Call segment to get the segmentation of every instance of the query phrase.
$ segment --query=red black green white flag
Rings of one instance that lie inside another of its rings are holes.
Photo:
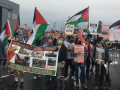
[[[17,22],[16,23],[13,30],[12,31],[12,35],[15,36],[16,36],[17,30],[19,29],[20,25],[20,14],[18,14]]]
[[[8,43],[8,39],[11,35],[11,29],[10,24],[8,19],[5,25],[2,33],[1,34],[0,38],[1,38],[3,43],[5,44],[3,45],[7,45]]]
[[[33,21],[33,32],[28,41],[27,44],[34,45],[36,44],[36,40],[42,36],[43,36],[45,29],[46,31],[47,25],[48,25],[46,21],[36,8],[35,9]]]
[[[117,21],[110,26],[110,29],[120,29],[120,20]]]
[[[89,7],[87,8],[86,8],[83,10],[74,15],[69,19],[66,21],[66,24],[70,24],[77,25],[79,23],[84,22],[88,22],[89,14],[88,15],[89,11]]]

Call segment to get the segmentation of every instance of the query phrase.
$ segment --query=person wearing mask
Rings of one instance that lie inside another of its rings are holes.
[[[52,76],[46,75],[46,80],[45,84],[47,88],[47,90],[51,89],[50,88],[50,79],[51,77],[53,88],[53,90],[57,90],[57,77],[56,76]],[[46,42],[46,44],[48,47],[52,47],[53,45],[53,40],[52,39],[48,39]]]
[[[82,79],[81,77],[82,83],[82,85],[84,89],[87,89],[87,86],[85,84],[85,57],[87,53],[85,48],[85,50],[84,53],[85,51],[84,56],[84,63],[82,64],[83,63],[78,63],[74,62],[75,72],[76,82],[76,86],[78,89],[79,85],[79,80],[78,76],[79,72],[79,68],[77,67],[80,67],[81,71],[81,75]],[[80,38],[77,38],[75,42],[76,45],[82,45],[81,40]],[[71,55],[76,56],[77,54],[77,57],[80,53],[81,55],[81,52],[78,52],[74,53],[74,52],[74,47],[72,51],[73,51],[72,53],[71,51]]]
[[[42,43],[41,38],[40,38],[36,40],[36,46],[39,46],[37,47],[41,46],[41,41]],[[34,74],[34,77],[32,78],[37,79],[37,77],[41,77],[41,75],[39,74]]]
[[[23,87],[24,85],[24,75],[23,71],[17,70],[15,68],[14,73],[15,81],[13,85],[14,86],[18,86],[19,85],[18,78],[18,71],[20,74],[21,83],[20,81],[20,87]],[[19,39],[20,41],[19,36],[17,32],[15,39],[17,41],[19,41]],[[15,60],[18,60],[18,58],[16,54]]]
[[[102,61],[96,61],[96,65],[95,66],[96,70],[95,75],[95,84],[94,89],[96,90],[101,89],[106,90],[107,89],[103,84],[104,78],[106,71],[105,66],[104,68],[104,64],[107,64],[108,66],[108,61],[109,60],[105,59],[106,57],[105,55],[103,63],[100,62]],[[104,49],[105,49],[104,46],[104,41],[102,37],[98,37],[97,42],[98,40],[98,44],[97,47]],[[99,80],[99,85],[98,83]],[[98,86],[99,86],[99,87],[98,88]]]
[[[1,61],[4,60],[5,60],[5,48],[4,44],[1,39],[0,37],[0,81],[2,81],[1,74]]]
[[[59,52],[58,56],[58,60],[57,73],[57,77],[60,78],[60,84],[58,84],[62,87],[64,87],[64,84],[62,83],[64,76],[65,68],[64,67],[67,56],[67,50],[64,44],[63,43],[63,38],[61,37],[59,37],[58,42]]]
[[[73,59],[75,57],[71,56],[71,51],[74,46],[73,39],[73,37],[71,35],[68,39],[69,42],[68,42],[66,46],[67,50],[67,59],[65,65],[65,81],[67,81],[68,76],[67,78],[68,75],[68,69],[69,65],[71,69],[71,75],[72,75],[71,79],[74,80],[75,80],[74,74],[74,70]]]
[[[92,53],[91,49],[92,51],[89,38],[86,38],[85,42],[86,40],[86,48],[87,52],[86,65],[86,78],[90,79],[92,77],[90,76],[89,75],[90,65],[92,62]]]

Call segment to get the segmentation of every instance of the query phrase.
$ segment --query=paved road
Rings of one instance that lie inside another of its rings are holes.
[[[25,74],[25,80],[24,87],[20,88],[18,85],[18,87],[14,87],[11,85],[14,81],[14,77],[13,76],[9,76],[2,79],[4,80],[0,83],[0,90],[46,90],[45,87],[45,76],[43,76],[40,78],[39,78],[36,80],[33,79],[33,74],[29,73],[25,73],[24,76]],[[120,77],[119,79],[120,75],[120,66],[114,66],[116,67],[111,66],[110,69],[110,76],[112,81],[111,83],[112,85],[111,90],[118,90],[118,89],[120,82]],[[64,89],[63,87],[63,89],[58,86],[58,90],[81,90],[85,90],[81,87],[83,86],[80,86],[79,89],[76,88],[75,85],[75,81],[72,81],[70,78],[68,81],[64,81],[65,87]],[[94,85],[94,75],[90,75],[93,77],[90,79],[86,80],[86,84],[88,87],[88,89],[86,90],[95,90],[93,89]],[[2,76],[5,76],[7,72],[7,69],[5,68],[3,69],[2,70]],[[105,85],[107,85],[108,89],[106,90],[109,90],[109,87],[107,82],[105,80]],[[79,84],[81,85],[81,83]],[[59,83],[59,80],[58,81]]]

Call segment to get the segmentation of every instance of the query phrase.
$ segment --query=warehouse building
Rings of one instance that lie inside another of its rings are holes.
[[[11,28],[12,31],[14,27],[17,20],[18,15],[19,11],[19,4],[17,4],[11,1],[7,0],[0,0],[0,34],[2,32],[4,27],[7,20],[9,19]]]

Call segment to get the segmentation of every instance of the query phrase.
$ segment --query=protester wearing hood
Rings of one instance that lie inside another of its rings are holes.
[[[87,89],[87,86],[85,84],[85,60],[84,58],[84,63],[82,64],[83,63],[78,63],[74,62],[75,72],[76,82],[76,86],[78,89],[79,85],[79,80],[78,76],[79,72],[79,68],[77,67],[80,67],[81,71],[81,78],[82,82],[83,86],[82,84],[83,88]],[[75,45],[82,45],[81,40],[82,39],[77,38],[75,42]],[[81,54],[81,52],[74,53],[74,47],[71,54],[71,55],[75,56]],[[86,47],[85,50],[84,56],[86,56],[87,52],[86,51]]]
[[[71,75],[72,75],[71,79],[75,80],[74,74],[74,70],[73,59],[75,57],[71,56],[71,51],[74,46],[74,42],[73,41],[74,39],[71,35],[68,39],[69,42],[66,44],[67,52],[67,59],[65,65],[65,81],[67,81],[68,76],[67,78],[68,74],[68,68],[70,65],[71,71]]]
[[[50,89],[50,77],[52,80],[53,90],[57,90],[57,80],[56,76],[52,76],[46,75],[46,83],[45,84],[48,90]],[[46,46],[51,47],[53,46],[53,42],[52,39],[48,39],[46,42]]]
[[[1,62],[3,59],[4,61],[6,57],[5,56],[5,48],[4,44],[1,39],[0,37],[0,81],[2,81],[1,76]]]
[[[59,51],[58,60],[57,73],[57,77],[60,78],[60,84],[58,84],[62,87],[64,87],[64,83],[63,85],[62,81],[64,77],[65,69],[64,67],[67,56],[67,50],[64,44],[63,43],[63,38],[61,37],[59,37],[58,41]]]
[[[106,88],[103,84],[104,78],[106,71],[105,66],[104,68],[104,64],[107,64],[108,66],[108,61],[109,60],[105,59],[106,57],[105,55],[104,59],[105,60],[101,63],[100,61],[96,61],[96,66],[95,64],[96,69],[95,78],[95,84],[94,89],[96,90],[101,89],[105,90]],[[98,43],[97,47],[105,49],[104,46],[104,41],[102,37],[98,37],[98,41],[97,39]],[[98,83],[99,80],[99,85]],[[98,88],[98,86],[99,86],[99,87]]]

